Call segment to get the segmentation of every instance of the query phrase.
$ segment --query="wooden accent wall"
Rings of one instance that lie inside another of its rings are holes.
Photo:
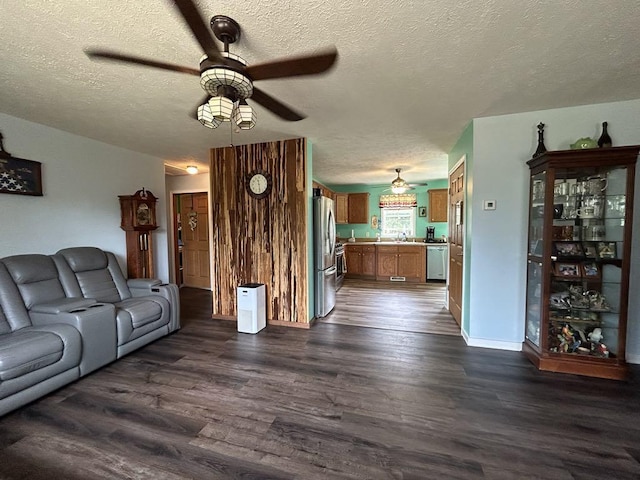
[[[236,302],[237,288],[240,284],[252,282],[262,283],[266,286],[267,320],[276,323],[291,323],[293,327],[309,323],[308,300],[308,250],[310,246],[307,238],[308,194],[306,190],[306,139],[295,139],[282,141],[214,149],[210,152],[211,166],[210,170],[213,226],[213,317],[237,319]],[[254,170],[265,170],[271,174],[273,183],[271,195],[258,201],[246,192],[246,175]]]

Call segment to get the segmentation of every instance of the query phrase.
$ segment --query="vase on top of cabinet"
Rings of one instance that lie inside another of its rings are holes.
[[[612,379],[625,379],[627,374],[625,354],[629,285],[633,191],[636,163],[640,149],[640,145],[600,149],[549,151],[535,157],[528,162],[530,173],[525,336],[523,351],[538,369]]]

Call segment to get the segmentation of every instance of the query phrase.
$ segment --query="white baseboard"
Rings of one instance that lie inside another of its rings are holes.
[[[462,329],[462,334],[463,338],[468,346],[475,347],[495,349],[501,350],[516,351],[522,351],[522,342],[511,342],[491,340],[479,338],[475,338],[469,337],[467,333]]]
[[[631,355],[627,354],[626,357],[626,362],[630,364],[640,364],[640,355]]]

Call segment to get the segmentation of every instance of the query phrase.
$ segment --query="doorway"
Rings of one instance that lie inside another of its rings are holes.
[[[205,191],[204,192],[173,194],[174,228],[174,240],[176,283],[181,286],[207,289],[211,289],[209,237],[209,220],[208,195]]]
[[[464,228],[464,192],[465,188],[464,181],[464,175],[465,157],[462,157],[449,176],[449,290],[448,294],[449,304],[449,309],[456,322],[461,326],[462,320],[463,276]]]

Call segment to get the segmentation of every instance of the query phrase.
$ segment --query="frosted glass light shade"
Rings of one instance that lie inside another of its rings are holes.
[[[220,125],[221,121],[215,119],[211,111],[209,104],[205,102],[205,104],[198,106],[197,117],[201,124],[209,128],[216,128]]]
[[[235,108],[233,116],[234,121],[239,128],[243,130],[248,130],[254,127],[256,123],[256,115],[254,109],[250,105],[244,104],[240,104]]]
[[[186,167],[186,172],[193,175],[198,173],[198,167],[196,166],[191,165]]]
[[[227,98],[222,96],[217,96],[211,98],[208,103],[213,118],[219,122],[224,121],[230,121],[231,117],[234,107],[234,102]]]

